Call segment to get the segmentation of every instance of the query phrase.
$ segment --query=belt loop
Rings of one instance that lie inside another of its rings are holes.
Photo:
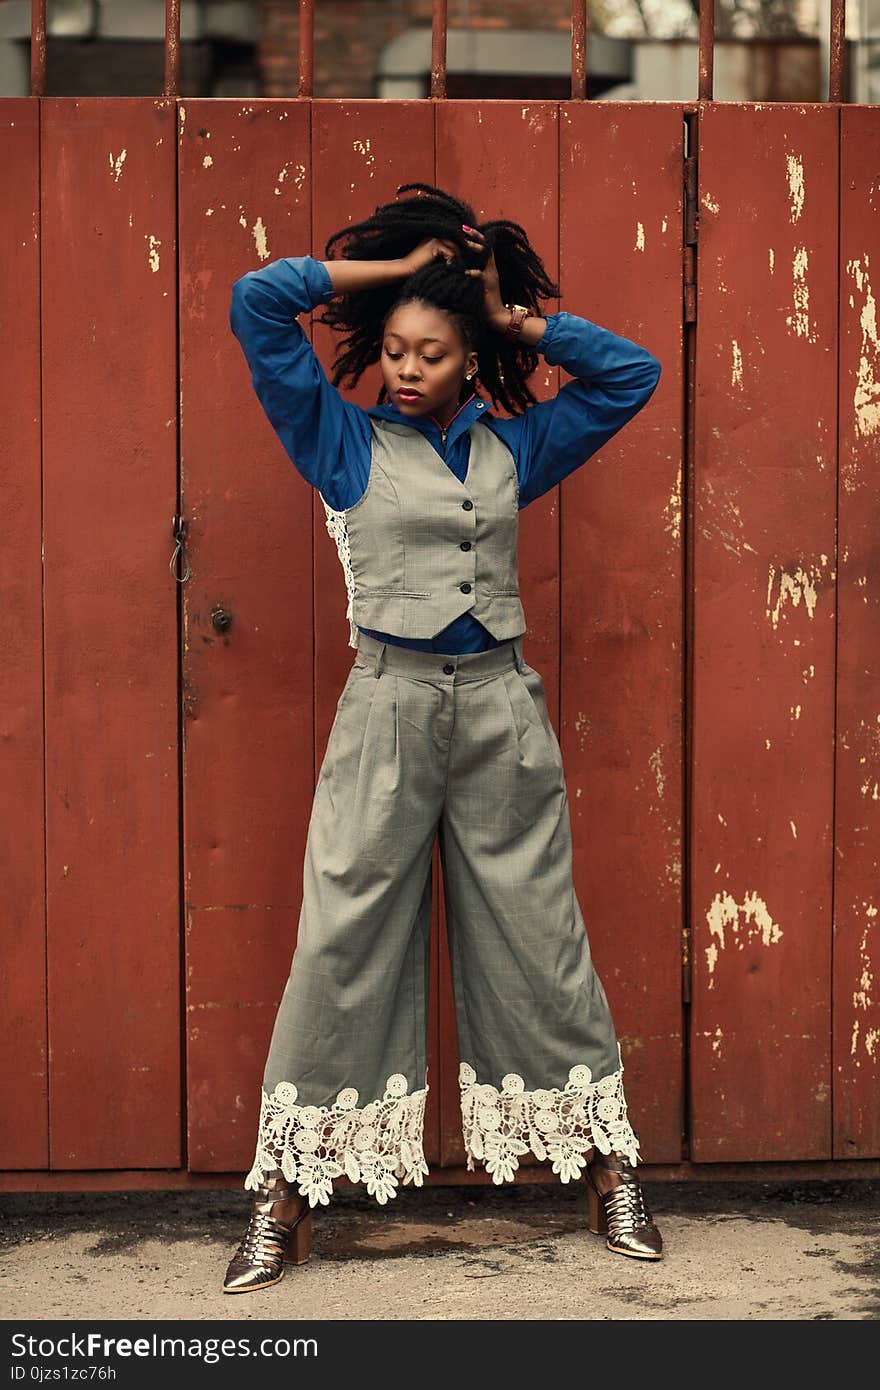
[[[522,651],[523,643],[522,634],[513,639],[514,658],[517,671],[522,674],[524,670],[525,664]]]
[[[375,655],[374,666],[374,674],[377,679],[381,676],[387,643],[381,642],[378,650]]]

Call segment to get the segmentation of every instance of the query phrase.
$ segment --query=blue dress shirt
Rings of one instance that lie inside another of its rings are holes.
[[[371,467],[371,416],[408,424],[426,437],[462,483],[466,477],[469,455],[469,427],[480,417],[511,450],[519,478],[519,509],[545,494],[601,448],[648,402],[662,374],[659,361],[646,349],[586,319],[564,311],[549,315],[537,349],[549,365],[561,365],[573,378],[552,399],[538,403],[510,419],[495,417],[487,401],[474,394],[460,409],[449,426],[444,449],[439,425],[432,416],[407,417],[392,402],[365,409],[347,400],[329,380],[296,316],[332,299],[335,289],[322,261],[306,256],[281,258],[242,276],[233,284],[229,320],[250,368],[254,391],[300,476],[317,489],[332,509],[342,511],[355,504],[365,492]],[[363,628],[382,641],[445,654],[482,651],[502,644],[467,611],[431,639],[413,639]]]

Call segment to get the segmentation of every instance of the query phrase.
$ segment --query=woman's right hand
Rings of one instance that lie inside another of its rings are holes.
[[[424,239],[407,256],[400,258],[401,273],[407,277],[423,267],[430,264],[437,256],[441,256],[448,262],[459,253],[459,249],[454,242],[440,237],[433,236]]]

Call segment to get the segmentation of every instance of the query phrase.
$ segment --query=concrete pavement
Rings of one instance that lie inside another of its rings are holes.
[[[827,1182],[795,1184],[649,1183],[645,1189],[666,1243],[666,1257],[656,1265],[611,1254],[586,1228],[586,1193],[574,1185],[404,1189],[384,1209],[355,1189],[340,1190],[315,1216],[312,1259],[303,1267],[288,1266],[283,1282],[260,1293],[232,1296],[221,1293],[222,1275],[246,1222],[248,1196],[241,1190],[38,1195],[0,1193],[0,1292],[4,1319],[228,1319],[231,1323],[280,1318],[453,1320],[590,1319],[608,1320],[875,1319],[880,1311],[880,1182]]]

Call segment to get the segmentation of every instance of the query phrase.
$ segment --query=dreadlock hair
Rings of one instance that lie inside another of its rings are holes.
[[[478,224],[471,206],[429,183],[416,182],[399,185],[395,201],[377,207],[371,217],[335,232],[325,244],[325,260],[335,259],[337,246],[345,259],[397,259],[408,255],[423,239],[433,236],[454,242],[459,252],[448,262],[441,256],[400,282],[344,293],[326,305],[320,322],[345,335],[337,347],[332,379],[334,385],[354,386],[367,368],[380,360],[385,325],[390,314],[399,305],[417,300],[445,312],[457,328],[467,348],[478,355],[478,378],[495,405],[515,415],[537,400],[528,383],[539,362],[534,347],[498,333],[485,322],[483,281],[464,272],[469,268],[482,268],[493,251],[503,300],[522,304],[539,313],[539,301],[560,294],[522,228],[517,222],[500,219]],[[486,253],[475,253],[468,247],[462,223],[477,228],[485,237]],[[388,398],[384,383],[377,398],[380,404]]]

